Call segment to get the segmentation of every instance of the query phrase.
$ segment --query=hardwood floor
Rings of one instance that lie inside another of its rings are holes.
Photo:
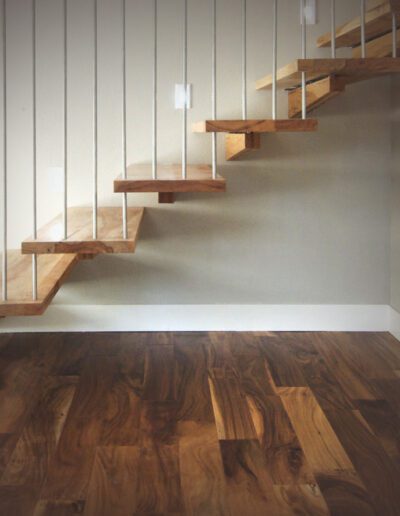
[[[130,334],[56,334],[0,335],[0,516],[59,516],[81,514],[91,516],[176,515],[267,515],[399,516],[400,507],[400,343],[388,334],[290,333],[285,334],[197,333]]]

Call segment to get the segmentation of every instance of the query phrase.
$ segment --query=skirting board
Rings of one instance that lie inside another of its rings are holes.
[[[391,307],[391,313],[390,330],[389,330],[400,342],[400,313],[395,310]]]
[[[397,322],[393,309],[386,305],[203,305],[140,305],[136,306],[122,305],[105,306],[97,305],[52,305],[42,317],[7,318],[0,321],[0,332],[62,332],[140,331],[144,332],[159,331],[392,331]]]

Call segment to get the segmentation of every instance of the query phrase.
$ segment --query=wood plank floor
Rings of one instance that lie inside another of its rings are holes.
[[[171,515],[270,515],[399,516],[400,508],[400,343],[389,334],[325,333],[168,333],[156,334],[28,334],[0,335],[0,516],[88,515],[93,516]]]

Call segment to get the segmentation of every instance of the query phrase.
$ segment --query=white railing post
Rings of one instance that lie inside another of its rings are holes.
[[[335,0],[331,0],[331,56],[334,60],[336,57],[336,4]]]
[[[212,5],[213,10],[212,19],[212,87],[212,116],[213,120],[217,120],[217,0],[212,0],[213,4]],[[212,135],[212,176],[215,180],[217,176],[217,133],[213,132]]]
[[[242,114],[243,120],[247,120],[247,0],[242,0]]]
[[[8,274],[7,251],[7,171],[7,144],[8,146],[7,137],[7,11],[6,0],[3,0],[3,233],[2,278],[2,298],[5,303],[8,299]]]
[[[183,115],[182,142],[182,179],[187,179],[187,132],[188,98],[188,28],[188,0],[184,0],[184,7],[183,36],[183,78],[184,98]]]
[[[33,138],[33,176],[32,180],[33,194],[33,212],[32,216],[33,232],[33,239],[37,240],[37,65],[36,26],[36,0],[32,0],[32,63],[33,81],[32,90]],[[37,254],[32,254],[32,297],[35,302],[38,298],[37,263]]]
[[[395,12],[393,12],[392,17],[392,40],[393,44],[392,53],[393,58],[397,58],[397,45],[398,41],[397,36],[397,17]]]
[[[363,59],[366,58],[366,29],[365,4],[365,0],[361,0],[361,55]]]
[[[278,0],[274,0],[273,5],[273,41],[272,46],[273,52],[272,75],[272,116],[273,120],[277,120],[277,64],[278,42]]]
[[[158,94],[158,0],[154,0],[154,37],[153,60],[153,128],[152,143],[153,147],[152,158],[152,175],[154,180],[158,179],[157,178],[157,156],[158,152],[157,133],[157,126]]]
[[[123,121],[122,125],[123,163],[123,178],[127,180],[127,112],[126,114],[127,106],[127,94],[126,59],[126,0],[122,0],[122,68],[123,82],[122,89],[123,87],[122,102],[122,115]],[[123,238],[127,239],[128,237],[127,219],[128,203],[127,195],[126,191],[123,195]]]
[[[98,0],[93,0],[94,6],[94,85],[93,83],[94,91],[94,97],[93,114],[94,118],[93,123],[93,238],[95,241],[98,237]]]
[[[64,114],[63,112],[64,120],[64,174],[63,197],[63,217],[64,239],[68,239],[68,13],[67,0],[64,0],[64,10],[63,14],[64,20]]]
[[[300,0],[301,6],[302,34],[302,58],[303,60],[307,58],[307,23],[305,9],[306,6],[305,3],[306,0]],[[302,118],[304,121],[307,117],[307,94],[306,73],[302,71]]]

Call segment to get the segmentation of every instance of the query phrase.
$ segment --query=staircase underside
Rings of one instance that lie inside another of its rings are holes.
[[[91,208],[78,208],[68,209],[68,239],[63,240],[63,230],[62,215],[60,215],[38,231],[38,236],[37,240],[27,239],[22,244],[22,253],[27,254],[75,253],[84,254],[119,253],[134,253],[144,212],[144,208],[128,208],[128,238],[124,240],[122,232],[122,208],[104,207],[98,209],[98,238],[93,240],[93,213]]]
[[[268,119],[264,120],[207,120],[193,124],[193,131],[199,133],[213,133],[217,132],[228,133],[266,133],[289,132],[305,132],[316,131],[319,121],[310,119],[306,120],[275,120]]]
[[[80,258],[77,254],[38,256],[38,301],[32,301],[32,259],[30,256],[22,255],[19,250],[13,250],[7,252],[8,260],[8,302],[0,301],[0,317],[13,316],[34,316],[43,314],[46,309],[69,274]],[[2,285],[2,280],[0,277],[0,285]]]
[[[226,191],[226,182],[224,178],[218,175],[216,179],[212,179],[212,170],[210,166],[206,165],[188,165],[187,170],[187,179],[182,179],[182,169],[181,165],[160,165],[158,168],[157,179],[152,179],[152,169],[151,165],[133,165],[128,168],[127,175],[127,180],[120,176],[114,181],[114,192],[119,193],[147,193],[151,192],[166,193],[200,193],[204,192],[217,193]]]
[[[393,39],[392,32],[391,32],[370,41],[366,43],[366,55],[372,57],[380,58],[392,56],[393,52]],[[353,48],[352,55],[353,58],[361,58],[362,54],[362,48],[359,44],[359,46]],[[397,50],[400,51],[400,29],[398,29],[396,37],[397,41]]]
[[[365,23],[366,37],[367,41],[392,31],[392,15],[393,9],[399,9],[397,3],[383,2],[374,8],[366,12]],[[347,47],[354,47],[360,45],[361,35],[361,18],[357,17],[336,29],[336,48]],[[328,33],[317,39],[317,47],[327,47],[331,46],[332,40],[332,34]],[[400,19],[397,23],[400,24]]]
[[[387,58],[345,59],[300,59],[293,62],[278,70],[277,75],[277,83],[280,88],[287,89],[295,88],[301,85],[302,77],[302,72],[306,72],[306,78],[307,82],[315,81],[333,75],[342,79],[348,84],[370,79],[381,76],[400,73],[400,58]],[[256,82],[256,90],[268,89],[272,87],[273,78],[271,74]]]

